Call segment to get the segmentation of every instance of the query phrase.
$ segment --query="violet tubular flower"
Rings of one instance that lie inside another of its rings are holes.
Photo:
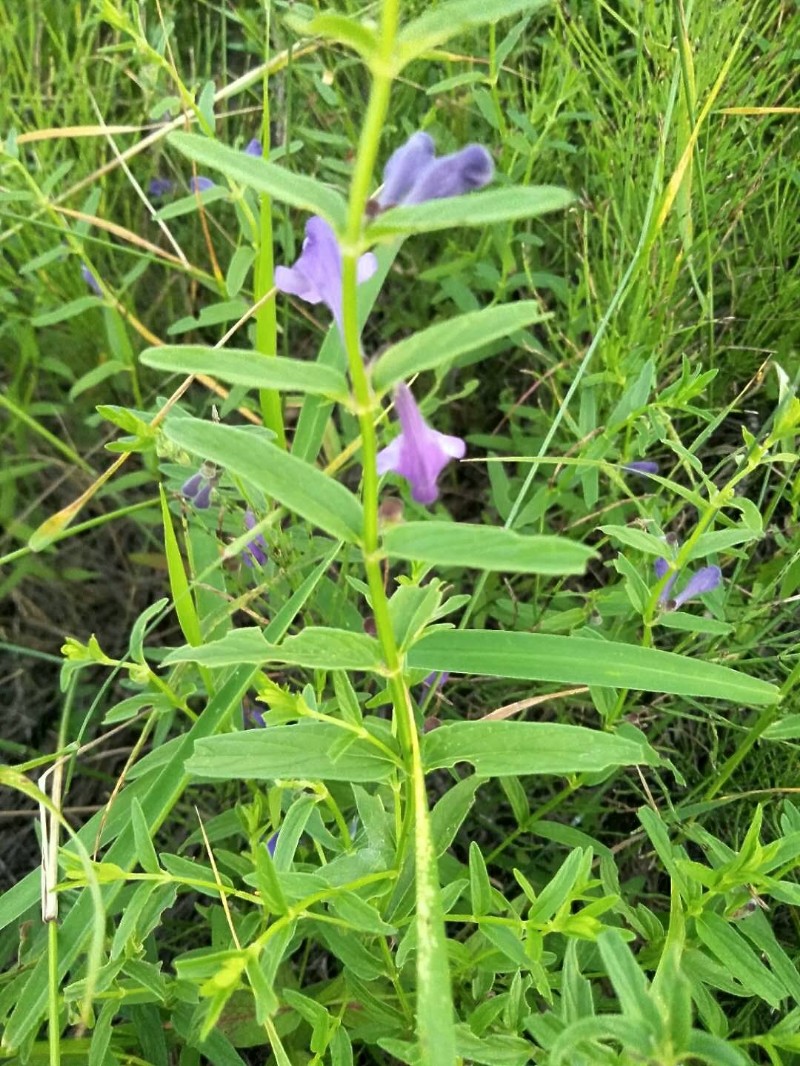
[[[192,193],[202,193],[214,187],[214,182],[209,178],[205,176],[197,176],[191,178],[189,182],[189,188]]]
[[[659,469],[658,462],[647,460],[633,460],[623,464],[623,469],[627,472],[646,475],[657,474]]]
[[[156,199],[167,195],[174,190],[175,184],[171,179],[159,177],[154,177],[149,181],[147,190],[150,197]]]
[[[87,264],[82,264],[81,269],[81,276],[90,289],[98,296],[103,297],[103,292],[96,277],[86,265]]]
[[[307,221],[301,254],[292,267],[278,266],[275,270],[274,278],[277,289],[286,294],[294,295],[311,304],[323,303],[328,307],[341,331],[342,327],[342,258],[340,246],[331,226],[319,216],[313,216]],[[357,280],[360,285],[377,271],[377,258],[369,251],[360,257],[357,268]]]
[[[192,503],[195,508],[201,510],[208,509],[211,502],[211,494],[218,482],[221,471],[212,463],[204,461],[198,471],[185,481],[181,489],[181,495]]]
[[[253,568],[257,566],[263,566],[267,561],[267,545],[262,533],[258,533],[246,544],[242,554],[242,558],[246,566]],[[244,516],[244,524],[247,531],[252,530],[257,523],[256,518],[252,510],[248,509]]]
[[[452,459],[462,459],[466,451],[466,445],[463,439],[438,432],[427,424],[408,386],[402,382],[395,391],[395,406],[401,427],[401,434],[377,455],[377,469],[379,474],[393,472],[405,478],[410,484],[412,497],[416,502],[428,505],[434,503],[439,494],[437,482],[442,469]]]
[[[692,599],[716,589],[722,583],[722,574],[719,566],[711,565],[702,568],[693,574],[679,593],[673,597],[672,592],[679,574],[677,570],[671,574],[659,596],[659,605],[666,610],[678,610],[683,604]],[[670,568],[670,564],[663,558],[657,558],[654,564],[654,570],[657,578],[662,579],[666,576]]]
[[[243,153],[254,157],[261,157],[263,154],[263,149],[261,141],[257,138],[252,138],[243,149]]]
[[[419,204],[435,199],[454,197],[479,189],[491,181],[494,174],[494,163],[489,153],[482,145],[471,144],[452,154],[436,158],[434,142],[427,133],[417,132],[389,158],[384,170],[384,184],[375,201],[383,210],[393,206]]]
[[[446,685],[449,680],[450,675],[448,671],[442,672],[435,671],[430,673],[420,682],[420,686],[425,690],[424,694],[426,697],[433,686],[435,691],[439,691]]]

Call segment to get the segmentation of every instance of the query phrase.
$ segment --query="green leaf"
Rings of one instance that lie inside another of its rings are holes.
[[[381,672],[384,668],[380,646],[375,639],[365,634],[325,627],[308,627],[296,636],[287,638],[279,645],[270,644],[257,627],[244,627],[230,632],[221,639],[198,647],[185,646],[170,653],[163,661],[165,665],[189,661],[209,667],[222,667],[246,663],[257,665],[272,663],[285,663],[317,669],[334,670],[357,670]]]
[[[355,930],[378,935],[393,935],[397,934],[397,928],[384,922],[376,908],[353,892],[347,891],[342,891],[331,900],[331,910]]]
[[[678,611],[665,611],[658,618],[658,624],[663,627],[688,632],[696,632],[717,635],[726,635],[734,631],[735,627],[731,624],[720,620]]]
[[[604,525],[599,527],[599,530],[616,541],[646,554],[664,557],[668,551],[663,539],[634,527],[615,525]]]
[[[470,844],[469,853],[470,890],[472,913],[477,916],[489,914],[493,907],[493,900],[492,889],[485,863],[480,847],[474,839]]]
[[[224,382],[256,389],[274,389],[324,395],[342,399],[348,396],[347,382],[343,374],[333,367],[249,351],[190,345],[151,347],[140,354],[140,361],[148,366],[185,375],[202,373],[211,375]]]
[[[390,557],[422,561],[445,567],[460,566],[492,571],[551,574],[582,574],[588,560],[596,554],[592,549],[563,537],[524,535],[502,528],[434,520],[399,524],[388,528],[383,537],[383,548]]]
[[[376,241],[399,235],[429,232],[460,226],[478,227],[500,222],[530,218],[566,208],[576,199],[567,189],[553,186],[511,186],[504,188],[479,192],[459,197],[439,199],[417,205],[396,207],[379,216],[367,229],[367,239]]]
[[[30,322],[34,328],[44,328],[70,319],[93,307],[98,307],[102,305],[102,298],[95,295],[87,295],[60,305],[52,310],[33,317]]]
[[[548,318],[537,301],[529,300],[470,312],[432,326],[414,334],[391,347],[378,358],[373,371],[373,384],[377,390],[382,391],[398,381],[407,379],[414,374],[439,366],[462,354],[509,335],[532,323]]]
[[[289,14],[284,21],[298,34],[304,36],[316,36],[337,41],[351,48],[365,59],[368,64],[377,51],[378,39],[374,30],[363,23],[344,15],[326,14],[317,15],[309,21]]]
[[[786,994],[783,986],[732,926],[717,914],[709,913],[698,917],[696,923],[699,938],[750,994],[760,997],[776,1009]]]
[[[656,1038],[659,1035],[662,1025],[658,1010],[649,993],[648,983],[630,949],[616,929],[606,929],[598,938],[598,947],[607,972],[618,998],[623,1014],[630,1018],[647,1026]]]
[[[200,624],[172,522],[167,499],[163,486],[159,486],[165,542],[165,548],[170,586],[175,609],[184,637],[191,645],[199,645],[203,642]]]
[[[301,722],[296,724],[211,737],[196,743],[193,756],[186,762],[186,772],[194,776],[209,779],[236,780],[271,780],[280,779],[331,780],[351,782],[373,782],[384,781],[397,772],[398,765],[386,752],[367,739],[354,736],[348,747],[341,752],[341,740],[346,731],[332,724],[323,722]],[[379,733],[382,744],[393,750],[395,745],[387,723],[372,723],[372,732]],[[331,749],[338,753],[332,756]]]
[[[400,62],[404,65],[448,40],[475,27],[497,22],[502,18],[531,13],[550,4],[548,0],[450,0],[450,2],[431,4],[423,15],[406,24],[398,35],[398,50]]]
[[[743,526],[727,529],[719,530],[701,534],[691,551],[687,561],[692,561],[704,558],[711,554],[725,551],[729,548],[739,544],[746,543],[760,538],[762,532]]]
[[[168,137],[168,142],[186,156],[203,166],[218,170],[233,181],[267,195],[275,200],[324,217],[336,228],[343,228],[346,217],[346,203],[339,193],[320,182],[303,174],[296,174],[284,168],[197,134],[175,132]]]
[[[608,686],[723,699],[750,705],[770,704],[779,700],[779,691],[774,685],[723,666],[659,650],[603,640],[529,633],[471,630],[448,630],[431,633],[413,647],[408,654],[408,667],[426,670],[566,683]]]
[[[444,725],[423,737],[423,755],[426,771],[451,767],[460,762],[470,762],[480,776],[497,777],[530,774],[564,774],[601,771],[609,767],[640,764],[657,765],[659,757],[646,744],[583,727],[549,723],[497,721],[470,721]]]
[[[210,423],[197,419],[181,417],[169,419],[164,429],[166,436],[175,443],[198,456],[212,461],[234,474],[243,478],[297,514],[335,536],[349,542],[357,542],[361,534],[363,519],[361,504],[346,488],[308,463],[289,454],[248,429]]]

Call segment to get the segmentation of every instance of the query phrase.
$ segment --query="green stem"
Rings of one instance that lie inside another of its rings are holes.
[[[404,785],[407,798],[397,843],[398,867],[402,867],[413,838],[416,877],[417,985],[417,1031],[421,1066],[451,1066],[456,1060],[450,980],[436,861],[416,717],[403,673],[382,574],[379,534],[376,418],[380,409],[365,366],[360,345],[357,300],[357,266],[362,247],[362,227],[381,135],[388,111],[392,80],[395,73],[395,48],[400,0],[383,0],[380,47],[372,66],[372,84],[352,181],[342,252],[342,329],[354,400],[353,407],[359,422],[363,470],[362,496],[364,513],[362,550],[376,630],[387,669],[389,689],[393,707],[393,721],[407,775]]]
[[[49,1056],[50,1066],[60,1066],[60,1058],[61,1038],[59,1022],[59,985],[58,962],[58,925],[56,921],[49,921],[48,926],[48,995],[49,1013],[48,1026]]]
[[[363,219],[382,131],[388,110],[392,82],[391,69],[398,15],[397,0],[387,0],[383,7],[382,23],[381,68],[374,76],[352,181],[343,253],[343,314],[342,329],[362,442],[364,528],[362,550],[378,638],[381,644],[389,675],[389,686],[395,713],[395,723],[406,766],[419,761],[419,747],[415,721],[408,693],[402,677],[400,658],[391,623],[391,618],[380,565],[378,510],[377,440],[375,429],[375,415],[380,410],[365,367],[360,344],[357,303],[357,266],[360,253]]]
[[[272,204],[270,196],[263,194],[260,198],[257,256],[254,275],[254,297],[257,302],[273,287],[274,270]],[[256,350],[265,356],[272,357],[277,356],[277,309],[274,298],[265,301],[260,305],[255,317]],[[262,389],[259,393],[261,411],[265,426],[275,433],[277,446],[287,448],[281,397],[278,391],[271,389]],[[264,77],[263,90],[262,142],[264,154],[268,155],[270,143],[269,75]],[[269,4],[265,9],[267,21],[265,33],[265,53],[269,52]],[[268,54],[264,55],[264,63],[268,64]]]

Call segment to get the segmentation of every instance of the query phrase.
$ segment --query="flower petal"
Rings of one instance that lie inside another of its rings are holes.
[[[712,591],[718,587],[722,581],[722,574],[719,567],[713,565],[702,568],[692,576],[684,588],[674,599],[674,608],[678,608],[689,599]]]
[[[678,571],[674,571],[670,576],[661,591],[658,602],[662,607],[666,607],[670,602],[671,595],[673,587],[678,576]],[[660,580],[666,576],[670,569],[670,564],[665,558],[657,558],[654,563],[654,570],[657,578]]]
[[[174,182],[168,178],[154,177],[148,182],[148,195],[152,198],[157,198],[168,194],[174,190]]]
[[[253,138],[248,143],[243,150],[244,153],[254,157],[261,157],[263,154],[263,150],[261,142],[258,138]]]
[[[214,186],[214,182],[210,178],[203,176],[198,176],[196,177],[192,177],[189,182],[189,188],[191,192],[201,193],[210,189]]]
[[[192,502],[196,509],[206,509],[210,506],[212,485],[211,481],[206,481],[194,497]]]
[[[196,496],[200,489],[204,480],[206,480],[199,471],[185,481],[181,489],[181,495],[188,499],[192,499]]]
[[[267,561],[267,545],[262,533],[258,533],[246,544],[242,554],[242,559],[247,566],[251,568],[257,565],[262,567]],[[244,516],[244,523],[246,530],[250,531],[255,527],[257,521],[253,511],[248,508]]]
[[[296,295],[312,304],[323,302],[328,306],[337,322],[341,322],[342,276],[341,253],[337,239],[330,225],[319,216],[313,216],[307,221],[301,255],[292,268],[278,267],[275,271],[275,285],[281,291]]]
[[[95,276],[85,264],[81,264],[81,274],[83,279],[93,292],[97,295],[102,297],[102,290]]]
[[[623,464],[623,469],[628,472],[643,474],[657,474],[659,468],[657,463],[653,461],[643,460],[634,460]]]
[[[464,441],[459,438],[440,433],[427,425],[408,386],[403,383],[395,390],[395,406],[402,429],[401,435],[378,455],[378,473],[384,473],[390,470],[405,478],[410,483],[413,500],[423,504],[432,504],[438,497],[438,478],[443,468],[453,458],[461,458],[465,454],[466,446]]]
[[[384,184],[376,200],[382,208],[386,208],[403,202],[420,176],[433,162],[435,155],[435,147],[432,138],[424,132],[417,132],[410,137],[407,142],[391,155],[384,169]]]
[[[661,579],[666,575],[670,568],[670,565],[665,558],[657,558],[654,563],[654,571],[657,578]]]
[[[381,475],[396,469],[401,460],[401,456],[403,445],[403,435],[397,437],[387,446],[378,453],[376,459],[377,472]]]
[[[404,200],[405,205],[418,204],[434,199],[458,196],[482,187],[491,181],[494,173],[494,164],[491,156],[483,146],[473,143],[455,153],[436,160],[421,174]]]
[[[321,303],[323,298],[303,271],[297,266],[291,267],[277,266],[274,273],[274,283],[277,289],[285,294],[297,296],[307,302],[313,304]]]
[[[377,257],[371,252],[367,252],[358,259],[357,270],[357,283],[361,284],[366,281],[374,275],[378,268],[378,264]]]

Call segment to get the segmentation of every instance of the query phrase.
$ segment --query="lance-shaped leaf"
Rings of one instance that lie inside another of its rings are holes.
[[[258,627],[244,627],[229,632],[222,638],[199,647],[187,646],[174,650],[163,660],[165,665],[188,661],[214,668],[246,663],[257,665],[272,663],[286,663],[315,669],[350,670],[381,672],[384,668],[380,646],[376,640],[366,634],[324,627],[307,627],[295,636],[287,638],[279,644],[269,644]]]
[[[531,324],[547,317],[537,301],[530,300],[474,311],[434,325],[418,332],[387,349],[375,363],[372,376],[375,388],[381,391],[390,387],[397,381],[406,380],[416,373],[443,365],[463,354],[510,335]]]
[[[550,723],[494,721],[468,721],[445,725],[425,735],[423,742],[423,758],[426,770],[452,767],[461,762],[470,762],[479,776],[513,776],[525,774],[566,774],[582,772],[598,772],[614,766],[643,764],[658,765],[657,753],[645,743],[583,727]]]
[[[442,521],[424,522],[409,522],[389,527],[383,536],[383,546],[388,556],[426,562],[440,566],[459,566],[510,573],[582,574],[588,561],[595,554],[592,549],[564,537],[524,535],[503,528]]]
[[[186,763],[186,771],[191,775],[205,778],[229,780],[235,779],[270,780],[281,778],[359,782],[384,781],[397,771],[399,762],[391,757],[397,745],[385,723],[373,721],[362,737],[326,722],[306,722],[213,737],[196,745],[194,755]],[[376,733],[380,746],[366,737]]]
[[[408,652],[409,667],[432,671],[604,686],[723,699],[747,705],[771,704],[779,699],[779,690],[772,684],[724,666],[656,649],[590,638],[557,636],[543,634],[472,630],[431,632]]]
[[[550,4],[550,0],[450,0],[450,2],[430,4],[422,15],[406,24],[398,36],[398,49],[400,61],[402,65],[440,45],[451,38],[476,27],[496,22],[505,17],[528,15]]]
[[[182,153],[202,166],[218,170],[234,182],[247,186],[276,200],[324,217],[336,228],[344,225],[346,214],[346,203],[337,191],[306,175],[293,173],[285,168],[229,147],[207,137],[189,133],[177,132],[169,136],[168,141]]]
[[[273,389],[344,398],[348,395],[347,383],[343,374],[333,367],[250,351],[193,345],[176,345],[148,348],[140,354],[140,361],[146,365],[157,369],[184,374],[209,374],[226,383],[257,389]]]
[[[435,231],[453,227],[479,227],[494,223],[530,218],[566,208],[576,199],[568,190],[555,186],[511,186],[503,188],[477,192],[469,195],[428,201],[420,204],[393,208],[378,216],[367,229],[368,240],[376,241],[400,235]]]
[[[183,417],[168,419],[164,432],[170,440],[201,458],[212,461],[226,470],[244,479],[291,510],[334,536],[349,542],[358,542],[363,525],[363,513],[359,500],[343,486],[313,466],[285,452],[249,429],[216,424],[193,418]]]

